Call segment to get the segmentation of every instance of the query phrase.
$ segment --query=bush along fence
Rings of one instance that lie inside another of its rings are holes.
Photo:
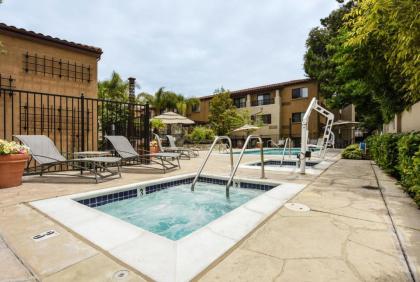
[[[370,136],[367,140],[368,150],[370,156],[377,164],[380,167],[388,173],[397,178],[407,193],[412,197],[420,208],[420,132],[412,132],[414,133],[400,134],[387,134]]]

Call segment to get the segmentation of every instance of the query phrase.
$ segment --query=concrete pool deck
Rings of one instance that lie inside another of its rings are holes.
[[[412,281],[406,261],[408,261],[412,275],[419,279],[420,267],[420,212],[415,205],[395,184],[392,178],[385,175],[369,161],[338,160],[334,154],[328,156],[337,160],[319,176],[303,175],[273,171],[266,171],[267,179],[307,184],[306,188],[291,201],[304,204],[312,208],[310,212],[294,212],[283,207],[223,257],[198,276],[196,280],[209,281],[400,281]],[[182,161],[182,169],[165,174],[155,174],[134,168],[124,169],[123,177],[98,184],[83,179],[55,177],[27,177],[21,187],[0,190],[0,281],[114,281],[142,281],[147,278],[117,259],[28,205],[31,201],[95,190],[196,171],[204,156],[202,152],[200,158]],[[224,156],[212,156],[204,171],[213,174],[227,175],[229,165]],[[56,230],[61,235],[35,243],[31,237],[36,234],[51,229]],[[237,177],[259,178],[259,170],[239,169]],[[244,156],[243,162],[258,160],[258,156]],[[126,277],[117,278],[120,270],[125,270]],[[71,182],[78,180],[77,186]]]

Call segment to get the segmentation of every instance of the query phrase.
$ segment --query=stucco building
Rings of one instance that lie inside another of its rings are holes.
[[[301,131],[301,120],[312,98],[316,97],[322,104],[322,99],[319,95],[318,90],[318,84],[315,80],[309,79],[301,79],[239,90],[231,91],[230,94],[236,107],[240,110],[248,110],[252,118],[258,117],[264,124],[261,128],[255,131],[255,134],[261,135],[266,143],[269,139],[276,143],[281,138],[291,137],[297,147],[300,143]],[[200,97],[200,106],[195,108],[188,116],[198,123],[204,124],[208,122],[210,102],[214,95]],[[309,139],[316,139],[323,134],[323,126],[325,122],[324,118],[315,112],[310,115],[309,126]],[[354,111],[344,109],[339,117],[354,121]],[[239,139],[246,133],[238,133],[233,135]]]
[[[102,53],[100,48],[89,46],[10,26],[0,22],[0,40],[3,46],[0,56],[0,139],[12,140],[12,134],[41,134],[48,135],[63,152],[71,152],[79,149],[96,147],[98,129],[97,124],[97,106],[91,98],[97,98],[97,66]],[[80,99],[82,94],[85,99]]]

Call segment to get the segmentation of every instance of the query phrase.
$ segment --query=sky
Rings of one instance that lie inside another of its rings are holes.
[[[160,87],[189,96],[203,96],[212,94],[215,89],[222,86],[226,89],[234,90],[297,79],[304,78],[303,61],[306,39],[311,28],[319,25],[319,21],[337,7],[337,2],[333,0],[151,0],[127,0],[121,1],[99,0],[75,0],[71,1],[47,0],[28,1],[22,0],[4,0],[0,7],[0,22],[75,42],[102,48],[103,54],[99,63],[99,80],[108,79],[114,69],[124,78],[135,77],[141,91],[153,93]]]

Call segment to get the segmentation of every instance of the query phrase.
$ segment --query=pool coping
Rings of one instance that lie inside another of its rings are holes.
[[[320,163],[313,166],[305,166],[305,174],[315,175],[319,175],[332,164],[335,162],[333,160],[317,159],[312,160]],[[265,165],[263,169],[270,171],[286,172],[299,173],[299,168],[297,167],[287,166],[283,167],[270,165]],[[259,159],[258,161],[254,160],[254,161],[247,162],[240,165],[239,168],[252,169],[257,170],[261,170],[261,166],[254,165],[261,162]],[[279,161],[280,159],[272,157],[264,160],[264,162],[275,161]],[[288,158],[285,158],[285,161],[292,161]],[[291,160],[294,161],[296,160]]]
[[[277,186],[254,198],[190,234],[176,241],[171,240],[84,205],[75,200],[107,194],[117,191],[159,183],[164,181],[179,180],[195,176],[195,172],[180,175],[104,189],[31,202],[29,204],[73,231],[100,248],[154,280],[163,281],[186,281],[195,277],[228,251],[291,198],[303,189],[306,185],[300,184],[259,179],[237,178],[236,181],[275,185]],[[226,177],[209,174],[203,174],[204,177],[226,180]]]

